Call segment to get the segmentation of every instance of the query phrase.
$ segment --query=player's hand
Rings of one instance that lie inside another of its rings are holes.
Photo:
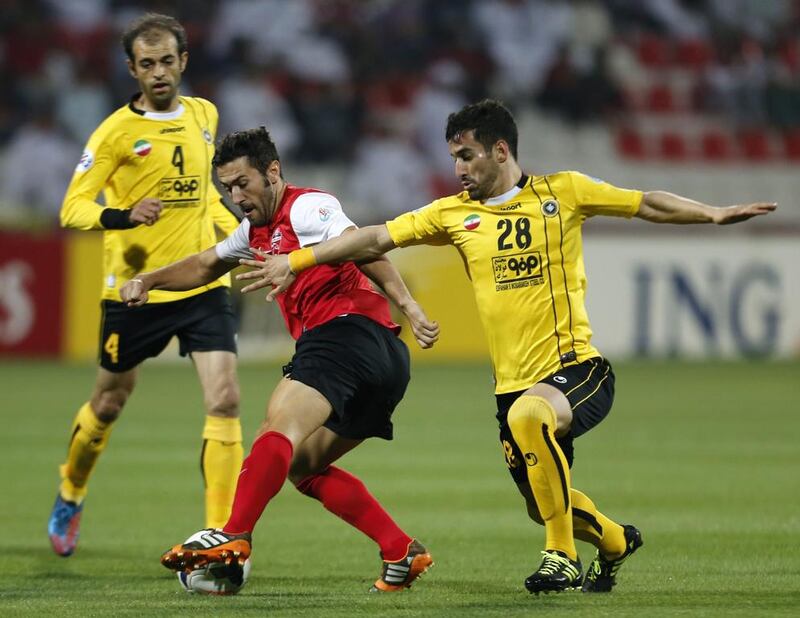
[[[432,347],[439,337],[440,330],[437,322],[429,320],[420,305],[413,300],[402,308],[404,314],[409,321],[415,338],[419,346],[424,349],[428,349]]]
[[[252,252],[261,259],[257,260],[240,259],[239,263],[252,269],[251,271],[236,275],[236,280],[247,280],[256,279],[256,281],[243,288],[241,293],[247,293],[272,285],[273,289],[267,294],[266,301],[272,302],[276,296],[286,290],[294,281],[296,277],[289,268],[288,255],[284,254],[278,255],[268,254],[258,249],[252,248]]]
[[[159,218],[164,205],[158,198],[148,198],[143,199],[131,209],[129,217],[132,223],[143,224],[150,226],[154,224]]]
[[[773,211],[777,208],[777,203],[762,203],[756,203],[737,205],[715,209],[714,214],[714,223],[721,225],[733,224],[744,221],[757,216],[765,215]]]
[[[126,282],[120,289],[120,295],[123,302],[130,307],[136,307],[144,305],[148,301],[149,295],[147,286],[143,280],[139,278],[135,278]]]

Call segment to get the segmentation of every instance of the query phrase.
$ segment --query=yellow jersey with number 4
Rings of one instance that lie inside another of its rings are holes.
[[[503,196],[484,202],[471,201],[466,192],[440,199],[416,211],[404,214],[386,224],[394,243],[399,246],[419,244],[453,244],[460,253],[473,287],[477,306],[488,340],[498,394],[524,390],[566,365],[582,362],[600,353],[590,344],[591,331],[585,308],[586,281],[582,253],[581,225],[587,217],[599,214],[630,217],[637,213],[642,197],[642,192],[619,188],[576,172],[560,172],[555,174],[522,179],[516,188]]]
[[[194,97],[181,97],[177,111],[164,113],[143,112],[128,104],[110,115],[96,130],[87,143],[66,193],[61,212],[61,223],[65,227],[83,230],[104,230],[104,277],[102,299],[120,301],[119,288],[137,273],[156,269],[208,248],[217,243],[215,225],[227,236],[238,226],[238,220],[225,206],[211,180],[211,170],[218,116],[215,106],[207,100]],[[141,225],[128,229],[105,229],[100,221],[103,208],[131,209],[144,198],[157,198],[164,204],[159,220],[152,226]],[[150,291],[150,302],[166,302],[188,297],[222,285],[231,285],[228,275],[206,286],[185,292]],[[95,201],[102,191],[105,207]]]

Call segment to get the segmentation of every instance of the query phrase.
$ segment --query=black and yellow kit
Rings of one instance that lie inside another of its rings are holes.
[[[466,192],[440,199],[418,210],[404,214],[386,224],[395,245],[402,246],[418,244],[453,244],[460,253],[472,284],[480,317],[487,337],[495,375],[497,395],[524,390],[563,367],[600,356],[591,343],[591,331],[585,308],[586,279],[583,264],[581,226],[586,218],[594,215],[633,216],[637,211],[643,195],[640,191],[621,189],[576,172],[560,172],[550,175],[523,178],[516,189],[503,196],[482,202],[471,200]]]
[[[208,248],[216,242],[215,225],[227,235],[239,225],[236,217],[225,207],[211,180],[211,164],[218,121],[217,109],[209,101],[194,97],[179,97],[179,107],[173,112],[158,113],[141,111],[129,104],[112,113],[93,133],[84,150],[66,194],[61,212],[61,223],[65,227],[83,230],[104,230],[104,278],[102,299],[120,302],[119,288],[138,272],[151,271]],[[160,199],[164,208],[158,221],[152,226],[141,225],[118,230],[119,216],[147,197]],[[223,285],[231,285],[228,275],[205,286],[185,292],[150,291],[149,303],[159,303],[186,298]],[[106,207],[97,203],[97,197],[102,192]]]

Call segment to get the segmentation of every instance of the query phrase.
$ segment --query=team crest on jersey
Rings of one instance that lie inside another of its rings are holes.
[[[133,147],[134,153],[141,157],[145,157],[151,152],[152,148],[152,144],[146,140],[141,139],[136,141]]]
[[[552,217],[558,214],[559,210],[559,205],[558,201],[554,199],[551,199],[544,202],[541,207],[542,213],[547,217]]]
[[[271,253],[276,255],[279,251],[280,244],[282,239],[282,232],[279,230],[275,230],[271,238]]]
[[[211,145],[213,140],[210,132],[207,128],[203,128],[202,133],[203,138],[207,144]]]
[[[85,149],[82,154],[76,167],[75,172],[84,172],[88,170],[92,166],[94,162],[94,158],[93,154],[89,149]]]
[[[323,222],[327,222],[330,218],[332,213],[329,209],[322,207],[321,206],[318,210],[320,220]]]
[[[471,214],[466,217],[463,222],[465,229],[470,231],[475,229],[480,226],[481,221],[480,216],[476,214]]]

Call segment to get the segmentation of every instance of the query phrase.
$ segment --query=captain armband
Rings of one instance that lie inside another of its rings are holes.
[[[290,271],[295,275],[296,275],[303,271],[316,265],[317,263],[312,247],[307,247],[302,249],[294,250],[288,254],[288,260]]]

